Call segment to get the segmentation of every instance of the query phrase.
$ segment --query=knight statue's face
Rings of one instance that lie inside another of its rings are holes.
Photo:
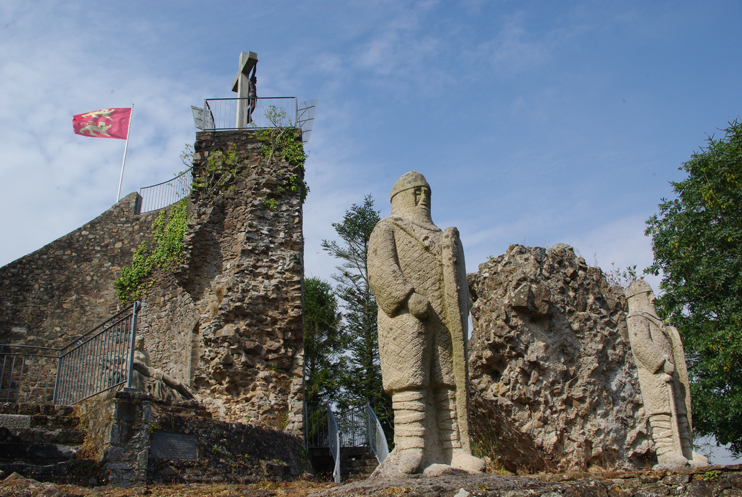
[[[393,197],[392,202],[392,214],[398,216],[407,217],[411,219],[416,219],[422,222],[432,222],[430,218],[431,192],[430,187],[418,186],[400,192]]]
[[[415,206],[423,209],[430,210],[431,192],[429,188],[423,186],[419,186],[414,188]]]

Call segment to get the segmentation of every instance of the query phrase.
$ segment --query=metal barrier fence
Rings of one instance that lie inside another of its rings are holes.
[[[295,126],[297,122],[297,97],[271,97],[269,98],[241,98],[205,99],[202,120],[202,131],[234,130],[236,129],[255,128],[290,127]]]
[[[127,386],[131,388],[131,383],[137,314],[140,304],[138,301],[60,350],[59,369],[55,390],[54,404],[71,405],[128,382]]]
[[[43,404],[52,403],[59,358],[59,350],[54,348],[17,345],[0,345],[0,402],[9,402],[13,403],[30,402],[37,404]]]
[[[389,453],[387,441],[379,420],[368,402],[363,408],[356,408],[341,412],[335,415],[329,405],[319,402],[305,402],[305,441],[308,448],[319,448],[328,447],[335,461],[335,469],[333,473],[336,482],[340,482],[339,452],[342,447],[358,447],[369,446],[373,451],[379,463],[383,462]]]
[[[37,404],[53,404],[70,405],[126,383],[131,389],[136,322],[140,304],[136,302],[64,347],[56,348],[0,344],[0,402],[31,402]]]
[[[362,408],[353,408],[338,412],[336,416],[338,427],[340,434],[340,441],[341,447],[360,447],[369,446],[368,440],[366,407]]]
[[[367,401],[366,409],[367,430],[369,445],[373,451],[379,463],[383,462],[389,454],[388,444],[382,427],[374,411]]]
[[[181,200],[189,195],[193,178],[192,177],[192,169],[189,169],[172,179],[158,184],[140,188],[139,194],[142,199],[139,208],[139,214],[155,211],[171,205]]]

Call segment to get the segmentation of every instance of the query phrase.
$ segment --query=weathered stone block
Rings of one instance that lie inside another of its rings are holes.
[[[557,244],[549,250],[513,245],[504,254],[479,266],[479,273],[467,275],[474,306],[471,311],[474,328],[469,344],[472,400],[475,406],[472,418],[472,436],[506,468],[513,471],[570,470],[638,468],[651,466],[654,455],[647,418],[643,410],[635,364],[630,352],[625,322],[626,304],[622,288],[608,286],[598,267],[592,269],[565,244]]]
[[[0,414],[0,427],[4,427],[11,430],[24,429],[30,428],[31,422],[31,416],[27,415]]]

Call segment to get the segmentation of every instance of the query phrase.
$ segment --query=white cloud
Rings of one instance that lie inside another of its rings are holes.
[[[3,144],[0,148],[0,210],[23,214],[6,217],[3,228],[13,234],[13,243],[0,244],[0,265],[34,250],[94,218],[114,203],[124,146],[123,140],[92,139],[74,135],[71,126],[72,115],[110,106],[126,107],[135,104],[122,196],[143,186],[165,180],[183,167],[177,157],[185,142],[193,142],[194,131],[189,106],[203,98],[203,82],[197,78],[180,82],[152,74],[146,61],[139,61],[123,48],[111,53],[99,47],[103,34],[121,35],[122,23],[96,28],[96,36],[88,35],[79,23],[89,21],[91,16],[69,19],[54,17],[54,9],[61,7],[51,3],[49,9],[27,9],[17,5],[2,12],[11,36],[0,37],[0,134]],[[127,64],[111,63],[124,58]]]

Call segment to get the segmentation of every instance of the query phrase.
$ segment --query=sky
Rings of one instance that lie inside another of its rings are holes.
[[[742,6],[739,1],[594,1],[378,0],[346,1],[92,2],[2,0],[0,12],[0,267],[33,251],[97,217],[115,203],[124,144],[122,140],[85,138],[72,133],[72,115],[103,108],[135,105],[121,196],[169,179],[185,168],[178,156],[196,138],[190,105],[202,106],[204,98],[230,98],[241,50],[258,53],[258,96],[296,96],[300,101],[319,99],[305,172],[310,191],[304,209],[306,275],[329,280],[337,262],[321,250],[321,239],[336,239],[332,223],[341,221],[346,210],[370,193],[383,218],[390,214],[389,193],[396,179],[411,169],[423,173],[432,187],[432,216],[438,227],[457,226],[460,231],[469,272],[515,243],[548,248],[557,242],[572,245],[589,263],[607,270],[636,265],[639,271],[652,264],[651,240],[644,236],[645,221],[654,214],[661,199],[674,197],[670,182],[686,178],[679,167],[742,112],[742,45],[739,34]],[[646,277],[657,291],[659,277]]]

